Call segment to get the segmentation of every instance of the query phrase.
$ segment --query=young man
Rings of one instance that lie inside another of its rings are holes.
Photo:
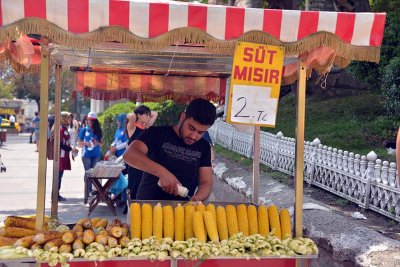
[[[185,111],[180,115],[179,124],[172,126],[167,126],[151,127],[129,146],[123,157],[127,164],[131,166],[144,171],[143,177],[138,190],[137,199],[148,200],[188,200],[178,196],[178,184],[180,184],[188,189],[192,201],[203,201],[207,199],[211,192],[212,188],[212,180],[211,157],[210,146],[207,141],[202,138],[204,134],[214,122],[216,117],[216,108],[209,101],[202,99],[195,99],[189,105]]]

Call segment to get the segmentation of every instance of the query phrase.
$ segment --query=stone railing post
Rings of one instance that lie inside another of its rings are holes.
[[[231,128],[231,132],[229,138],[229,143],[228,147],[231,151],[233,147],[233,138],[236,130],[232,125]]]
[[[343,163],[343,150],[339,149],[338,151],[337,158],[337,169],[342,170],[343,168],[342,169]]]
[[[345,172],[348,172],[348,156],[349,152],[348,151],[344,151],[343,156],[342,162],[343,161],[342,167]]]
[[[283,134],[280,130],[276,135],[275,140],[276,138],[276,142],[274,146],[272,147],[274,148],[272,152],[273,152],[273,156],[272,169],[275,170],[277,169],[279,159],[279,155],[282,144],[282,140]]]
[[[375,168],[375,163],[373,163],[377,160],[377,156],[375,152],[373,151],[371,151],[367,156],[368,164],[366,176],[367,181],[366,186],[365,198],[364,203],[364,209],[368,209],[369,207],[370,197],[371,187],[371,183],[374,178]]]
[[[389,166],[389,162],[387,161],[383,161],[383,165],[381,169],[381,180],[384,185],[388,185],[388,176]]]
[[[354,174],[355,173],[354,168],[354,160],[355,162],[354,153],[352,152],[349,153],[348,164],[348,170],[350,174]]]
[[[361,176],[360,167],[361,156],[358,154],[356,154],[354,160],[354,167],[355,175],[357,176]]]
[[[332,153],[332,166],[335,170],[337,167],[337,148],[333,148]]]
[[[375,168],[374,173],[374,179],[377,183],[381,183],[382,182],[381,175],[381,169],[382,161],[379,159],[377,159],[375,163],[374,170]]]
[[[396,186],[396,163],[392,162],[391,162],[389,166],[388,182],[391,187],[395,188]]]
[[[309,171],[310,173],[309,178],[310,176],[309,181],[310,185],[312,185],[314,182],[314,173],[316,165],[316,164],[318,161],[318,153],[321,142],[318,138],[316,138],[312,141],[311,145],[313,146],[311,160],[311,166]]]
[[[332,165],[332,152],[333,154],[332,149],[332,147],[328,147],[327,156],[327,166],[331,167]]]

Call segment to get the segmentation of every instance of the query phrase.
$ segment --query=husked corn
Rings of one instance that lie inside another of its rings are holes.
[[[215,224],[215,220],[211,211],[207,211],[207,209],[203,214],[204,221],[208,236],[211,241],[217,242],[219,241],[219,237],[216,222]]]
[[[241,204],[237,206],[237,216],[238,220],[239,232],[241,232],[246,236],[250,235],[249,234],[249,230],[247,213],[247,209],[246,205],[242,204]]]
[[[263,235],[264,236],[268,236],[269,232],[269,224],[268,213],[267,209],[264,205],[260,205],[258,208],[258,228],[259,234]]]
[[[185,225],[185,221],[184,207],[179,203],[178,203],[174,211],[174,222],[175,226],[174,227],[175,237],[175,241],[184,241]]]
[[[141,219],[142,221],[141,214],[141,209],[140,204],[136,203],[132,203],[130,206],[130,230],[131,238],[141,238]]]
[[[163,209],[160,203],[158,203],[153,209],[153,236],[160,240],[163,236]]]
[[[221,206],[218,206],[216,210],[217,222],[217,226],[220,240],[224,240],[229,238],[227,223],[227,219],[226,215],[225,208]]]
[[[174,212],[172,206],[168,205],[163,207],[163,234],[164,238],[169,238],[173,239],[174,237]]]
[[[249,205],[247,206],[247,210],[249,229],[249,234],[251,235],[258,234],[258,227],[257,212],[257,208],[253,205]]]
[[[274,235],[279,238],[281,238],[281,229],[280,225],[278,209],[275,205],[272,205],[268,207],[268,215],[270,226],[271,231],[274,231],[275,229],[275,233]]]
[[[203,216],[203,212],[199,211],[195,211],[193,214],[193,228],[194,234],[197,239],[202,242],[206,242],[207,241],[204,223]]]
[[[237,215],[236,208],[232,205],[227,205],[225,208],[226,212],[227,222],[229,237],[231,237],[239,232],[239,229]]]
[[[190,204],[185,206],[185,239],[187,240],[193,237],[194,237],[193,226],[193,214],[195,211],[195,206]]]

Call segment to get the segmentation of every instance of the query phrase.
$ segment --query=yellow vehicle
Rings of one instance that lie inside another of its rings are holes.
[[[3,118],[1,124],[1,126],[2,128],[7,127],[11,127],[10,121],[7,119]],[[15,122],[14,125],[15,129],[19,132],[21,132],[21,128],[19,124],[20,123]]]

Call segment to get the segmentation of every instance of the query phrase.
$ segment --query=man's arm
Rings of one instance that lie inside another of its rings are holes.
[[[162,189],[166,192],[173,195],[177,195],[177,185],[180,183],[176,177],[169,171],[164,167],[156,162],[150,159],[147,155],[148,149],[147,145],[143,142],[139,140],[135,140],[128,148],[124,154],[123,153],[123,158],[126,163],[131,166],[153,175],[159,177]]]
[[[205,201],[209,196],[211,194],[213,182],[212,169],[211,167],[200,167],[199,170],[199,182],[198,189],[196,193],[191,199],[193,201]]]
[[[397,135],[396,144],[396,155],[397,171],[398,175],[397,176],[397,182],[399,189],[400,187],[400,127],[399,127]]]

